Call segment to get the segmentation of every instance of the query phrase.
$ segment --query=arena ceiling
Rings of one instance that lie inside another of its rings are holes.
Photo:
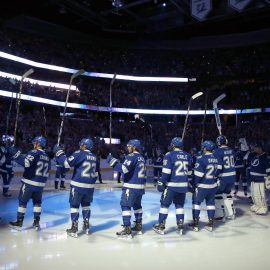
[[[190,0],[23,0],[14,1],[5,1],[5,7],[2,6],[0,13],[0,18],[3,23],[13,20],[20,16],[34,17],[44,21],[56,24],[77,31],[94,34],[100,36],[118,36],[164,38],[176,38],[178,39],[201,35],[206,35],[225,34],[257,30],[269,27],[270,23],[270,0],[253,0],[241,13],[228,6],[228,0],[212,0],[214,9],[210,12],[205,21],[201,22],[191,16],[190,7]]]

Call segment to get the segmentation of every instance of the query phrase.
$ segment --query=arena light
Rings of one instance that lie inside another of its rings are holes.
[[[36,84],[44,86],[48,86],[49,87],[51,86],[57,88],[64,89],[68,89],[69,87],[69,85],[65,84],[51,82],[38,80],[27,78],[23,81],[28,82],[30,82],[32,84]],[[21,76],[9,73],[3,72],[0,71],[0,77],[8,78],[13,79],[20,81],[21,80]],[[76,86],[72,85],[71,88],[71,90],[75,91],[79,89]]]
[[[0,57],[25,64],[35,67],[51,70],[62,72],[71,73],[75,73],[79,70],[75,69],[67,68],[59,66],[51,65],[37,62],[20,57],[16,56],[0,51]],[[120,74],[116,76],[116,79],[121,80],[137,81],[148,82],[188,82],[189,80],[188,78],[180,77],[152,77],[138,76],[120,75]],[[112,79],[114,76],[114,74],[104,73],[90,72],[86,72],[82,75],[85,76],[100,78],[105,78]]]
[[[188,110],[153,110],[143,109],[121,108],[112,108],[112,112],[125,113],[143,114],[162,115],[186,115]],[[266,109],[258,108],[251,109],[233,109],[227,110],[221,109],[219,113],[226,115],[245,114],[252,114],[266,112],[270,112],[270,108],[264,108]],[[39,97],[22,94],[21,99],[23,100],[40,103],[50,105],[63,107],[65,106],[65,102],[58,101]],[[106,112],[110,112],[110,107],[98,106],[94,106],[85,104],[73,103],[68,103],[66,107],[71,108],[96,111]],[[0,90],[0,96],[15,98],[17,93],[9,92],[11,91]],[[204,115],[205,111],[203,110],[191,110],[188,112],[192,115]],[[206,114],[210,115],[214,115],[214,110],[206,110]]]
[[[111,138],[111,144],[120,144],[121,143],[120,139],[116,138]],[[106,144],[110,144],[110,138],[102,138],[101,136],[100,140],[104,140]]]

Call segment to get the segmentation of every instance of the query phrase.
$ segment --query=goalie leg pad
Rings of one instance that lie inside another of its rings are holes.
[[[252,182],[252,190],[254,201],[254,205],[257,207],[256,212],[258,214],[266,214],[268,210],[268,208],[266,200],[265,189],[265,185],[264,183],[260,183]]]
[[[231,195],[229,194],[223,194],[224,200],[224,206],[225,214],[226,218],[234,219],[235,215],[235,210],[233,200]]]
[[[224,202],[224,200],[222,194],[216,194],[215,199],[215,219],[221,219],[225,217]]]

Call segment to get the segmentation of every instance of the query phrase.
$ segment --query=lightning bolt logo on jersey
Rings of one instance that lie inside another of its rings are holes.
[[[264,178],[265,177],[269,175],[270,175],[270,164],[268,159],[266,153],[264,153],[260,155],[256,155],[251,161],[250,168],[250,173],[251,181],[264,183],[263,182],[265,181]]]

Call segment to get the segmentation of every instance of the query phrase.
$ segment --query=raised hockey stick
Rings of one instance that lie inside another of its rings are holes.
[[[184,138],[186,130],[188,120],[189,114],[190,109],[192,100],[196,99],[197,98],[202,95],[203,95],[203,92],[197,92],[196,94],[192,95],[189,101],[188,109],[187,112],[186,116],[183,130],[182,135],[182,140],[184,140]]]
[[[65,105],[63,113],[61,122],[58,135],[57,144],[59,146],[63,128],[65,118],[67,105],[69,98],[70,91],[72,82],[75,78],[79,76],[85,72],[86,71],[82,69],[73,74],[72,75],[70,79],[70,82],[68,90],[66,97]]]
[[[207,91],[205,96],[204,113],[203,124],[202,131],[201,140],[201,144],[203,143],[205,135],[205,127],[206,117],[207,107],[208,95],[208,91]]]
[[[111,146],[112,132],[112,88],[115,81],[116,77],[117,74],[115,73],[110,83],[110,119],[109,124],[110,140],[110,144]]]
[[[216,122],[218,130],[220,135],[222,135],[222,129],[219,113],[218,107],[217,106],[220,101],[226,97],[226,94],[222,93],[224,94],[222,94],[216,98],[213,102],[213,107],[214,109]]]
[[[35,71],[31,68],[22,75],[19,88],[19,96],[17,102],[17,108],[15,121],[14,134],[14,146],[16,143],[17,130],[18,124],[18,118],[20,110],[21,97],[22,91],[22,87],[24,79],[26,78],[34,72]]]

